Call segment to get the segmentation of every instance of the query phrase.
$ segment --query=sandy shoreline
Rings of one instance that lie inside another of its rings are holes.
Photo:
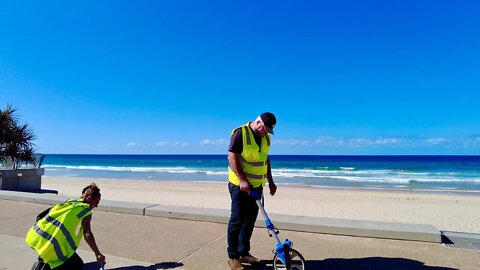
[[[442,230],[480,233],[480,196],[466,196],[459,194],[400,191],[389,191],[341,189],[288,186],[281,185],[275,196],[266,195],[266,208],[269,213],[351,219],[422,224],[431,224]],[[137,202],[144,202],[168,205],[187,206],[223,209],[229,209],[230,201],[227,184],[215,183],[204,183],[181,181],[164,181],[103,179],[97,178],[93,179],[44,177],[42,183],[42,188],[58,190],[59,194],[74,197],[79,197],[83,187],[94,181],[98,184],[101,189],[103,199]]]

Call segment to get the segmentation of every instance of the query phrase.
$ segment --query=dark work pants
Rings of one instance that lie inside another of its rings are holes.
[[[84,263],[77,253],[75,253],[61,265],[53,269],[54,270],[82,270],[83,268]],[[37,261],[33,264],[32,270],[51,270],[50,266],[48,264],[44,263],[42,259],[39,257]]]
[[[231,198],[231,215],[228,226],[227,239],[228,246],[227,251],[229,258],[233,259],[237,259],[241,256],[247,255],[250,250],[250,241],[259,209],[254,198],[245,192],[240,192],[240,187],[229,183],[228,186]],[[255,189],[261,196],[263,188],[260,187]]]

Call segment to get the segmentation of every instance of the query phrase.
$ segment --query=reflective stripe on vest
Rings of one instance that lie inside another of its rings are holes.
[[[83,217],[91,211],[89,210],[91,209],[87,208],[83,210],[77,215],[77,218],[82,219],[83,219]]]
[[[261,175],[257,175],[248,173],[244,173],[247,178],[258,179],[266,178],[267,176],[267,174]]]
[[[240,155],[240,161],[250,165],[253,166],[262,166],[266,165],[266,161],[253,162],[247,161],[244,157]]]
[[[251,145],[250,130],[250,128],[248,127],[246,128],[242,127],[242,132],[242,136],[244,136],[243,134],[245,134],[247,143],[247,145]]]
[[[70,233],[64,225],[57,220],[48,215],[45,218],[46,220],[52,224],[60,229],[64,235],[71,248],[71,249],[76,250],[77,248],[77,247]],[[35,226],[37,226],[36,224]],[[59,257],[60,259],[60,256]]]
[[[61,261],[65,262],[68,258],[65,257],[57,240],[51,235],[41,229],[36,225],[35,224],[33,228],[37,234],[44,238],[52,244],[55,251],[56,255]]]

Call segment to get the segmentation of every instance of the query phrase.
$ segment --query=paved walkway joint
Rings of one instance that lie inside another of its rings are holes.
[[[480,251],[480,234],[466,233],[446,231],[440,233],[442,233],[442,243],[446,246],[452,248],[475,250]]]

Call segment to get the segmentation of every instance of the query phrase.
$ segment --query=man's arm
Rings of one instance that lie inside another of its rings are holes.
[[[234,153],[229,151],[228,153],[228,157],[229,165],[230,167],[240,180],[240,190],[249,194],[250,194],[250,184],[247,179],[240,165],[240,154]]]
[[[269,158],[267,158],[267,178],[269,186],[270,192],[270,193],[272,196],[276,193],[277,187],[274,182],[273,179],[273,177],[271,171],[271,167]]]
[[[90,225],[92,217],[93,216],[89,215],[82,220],[82,225],[84,237],[85,240],[95,254],[97,262],[102,265],[105,264],[105,259],[104,255],[100,252],[96,244],[96,242],[93,234],[91,230],[91,225]]]

